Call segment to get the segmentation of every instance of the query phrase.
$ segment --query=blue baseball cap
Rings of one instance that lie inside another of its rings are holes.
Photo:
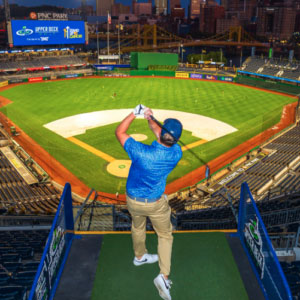
[[[165,120],[161,131],[161,136],[164,136],[164,134],[168,133],[172,135],[172,136],[176,141],[176,143],[179,139],[182,133],[182,129],[183,127],[180,121],[176,119],[170,118],[169,118]]]

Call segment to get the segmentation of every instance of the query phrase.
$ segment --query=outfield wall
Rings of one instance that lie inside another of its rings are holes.
[[[131,52],[131,63],[130,61],[131,68],[138,69],[143,69],[143,70],[147,69],[151,65],[160,66],[158,65],[178,66],[178,54],[169,53],[147,52]]]
[[[236,78],[235,82],[240,84],[252,86],[269,90],[296,95],[300,93],[300,87],[295,85],[290,84],[276,81],[268,79],[267,77],[265,78],[252,77],[243,75],[238,75]]]

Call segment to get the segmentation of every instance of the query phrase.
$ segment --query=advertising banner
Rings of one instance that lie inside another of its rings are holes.
[[[9,82],[11,84],[16,83],[20,83],[25,81],[21,78],[13,78],[15,79],[10,79]]]
[[[68,254],[72,243],[72,234],[65,231],[74,229],[72,205],[71,187],[69,183],[66,183],[52,226],[43,254],[34,282],[28,300],[50,300],[54,298],[54,295]]]
[[[227,77],[221,76],[223,77],[220,77],[221,82],[222,81],[233,82],[233,77]]]
[[[244,182],[241,187],[241,192],[239,210],[238,233],[239,237],[261,287],[266,299],[273,300],[287,300],[292,299],[291,293],[289,287],[278,260],[259,212],[246,182]]]
[[[217,76],[209,75],[204,75],[204,79],[211,80],[217,80]]]
[[[45,21],[23,20],[12,20],[11,23],[12,27],[13,43],[14,46],[39,45],[72,44],[85,44],[85,26],[83,21]]]
[[[25,53],[38,52],[42,52],[49,51],[47,52],[60,51],[70,51],[75,49],[73,48],[52,48],[48,49],[31,49],[13,50],[6,50],[0,51],[0,54],[17,53]]]
[[[175,74],[176,79],[177,78],[189,78],[189,73],[183,72],[185,73],[177,72]]]
[[[69,74],[65,75],[65,78],[75,78],[79,76],[79,74]]]
[[[43,77],[36,77],[32,78],[28,78],[28,82],[36,82],[43,81]]]
[[[99,70],[104,70],[111,71],[115,68],[112,66],[97,66],[96,69]]]
[[[190,78],[197,79],[203,79],[203,75],[201,74],[191,73],[190,76]]]
[[[0,82],[0,87],[3,87],[8,85],[8,81],[2,81],[4,82]]]

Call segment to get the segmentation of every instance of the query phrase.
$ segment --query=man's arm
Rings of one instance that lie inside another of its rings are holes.
[[[136,117],[134,114],[135,113],[130,113],[118,126],[116,129],[115,134],[121,145],[124,147],[124,145],[126,141],[130,136],[127,133],[128,128]]]
[[[152,110],[149,108],[148,107],[145,111],[145,117],[148,121],[149,128],[152,130],[158,140],[160,137],[161,131],[161,127],[154,121],[152,120],[150,116],[154,115],[153,114]]]
[[[144,105],[140,104],[134,108],[132,113],[130,114],[120,123],[115,132],[117,138],[123,147],[126,141],[130,136],[127,133],[127,131],[130,125],[135,118],[144,118],[144,112],[146,107]]]

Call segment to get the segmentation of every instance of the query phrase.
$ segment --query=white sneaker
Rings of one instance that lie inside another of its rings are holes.
[[[160,297],[165,300],[171,300],[171,297],[170,292],[172,281],[168,279],[165,279],[164,275],[163,274],[159,274],[154,280],[154,283],[159,292]]]
[[[143,255],[141,259],[137,259],[136,257],[134,258],[133,263],[136,266],[140,266],[144,264],[150,264],[154,263],[158,261],[158,255],[156,254],[149,254],[147,253]]]

